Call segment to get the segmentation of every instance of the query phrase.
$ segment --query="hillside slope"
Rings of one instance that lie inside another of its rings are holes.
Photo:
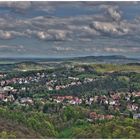
[[[3,118],[0,118],[0,138],[26,138],[24,139],[28,138],[32,139],[30,138],[41,138],[41,136],[32,130],[26,127],[21,124],[20,125],[10,120],[7,120]]]

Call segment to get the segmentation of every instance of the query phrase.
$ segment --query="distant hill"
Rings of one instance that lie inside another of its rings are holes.
[[[140,59],[132,58],[128,58],[124,56],[120,55],[111,55],[109,56],[92,56],[78,57],[70,59],[71,61],[75,61],[79,62],[77,61],[81,62],[80,61],[82,62],[93,63],[91,62],[96,63],[121,63],[119,64],[126,63],[140,63]]]
[[[77,57],[77,59],[129,59],[127,57],[120,55],[112,55],[108,56],[89,56],[81,57]]]
[[[140,66],[140,63],[127,63],[127,65],[132,66],[137,66],[135,65]]]
[[[37,70],[41,70],[45,69],[45,65],[40,64],[35,62],[28,61],[24,61],[24,62],[15,63],[11,64],[0,64],[0,71],[28,71]]]
[[[13,69],[18,70],[26,71],[33,70],[41,70],[45,68],[44,65],[34,62],[28,61],[26,62],[22,62],[14,64],[15,68]]]
[[[64,58],[19,58],[21,59],[13,58],[0,58],[0,71],[26,71],[39,70],[43,70],[47,68],[53,68],[62,67],[67,65],[71,65],[74,63],[84,64],[85,63],[102,64],[127,64],[132,65],[134,64],[139,65],[140,63],[140,59],[132,58],[128,58],[124,56],[120,55],[111,55],[109,56],[88,56],[82,57]]]

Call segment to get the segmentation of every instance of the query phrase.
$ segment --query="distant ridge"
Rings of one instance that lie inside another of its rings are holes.
[[[110,55],[106,56],[91,56],[77,57],[73,58],[76,59],[78,58],[79,59],[85,58],[83,59],[87,58],[90,59],[88,58],[97,59],[127,59],[140,60],[136,58],[131,58],[121,55]]]
[[[40,62],[38,63],[45,62],[86,62],[84,63],[88,62],[103,63],[114,63],[112,62],[117,63],[140,63],[140,58],[131,58],[121,55],[110,55],[106,56],[81,56],[77,57],[61,58],[0,58],[0,62],[6,62],[10,61],[8,62],[20,63],[33,64],[34,61],[34,64]]]
[[[73,57],[76,59],[77,58],[81,59],[82,58],[87,58],[100,59],[131,59],[140,60],[137,58],[133,58],[127,57],[123,55],[102,55],[98,56],[89,56],[77,57]]]
[[[79,59],[83,58],[87,58],[100,59],[129,59],[125,56],[121,55],[108,55],[106,56],[88,56],[80,57],[76,57],[74,58],[79,58]],[[132,57],[131,59],[133,59]]]
[[[9,58],[0,57],[0,60],[24,60],[22,61],[26,60],[24,61],[28,60],[28,61],[36,59],[34,60],[44,60],[42,59],[49,60],[61,60],[66,59],[66,60],[71,59],[75,59],[79,58],[77,59],[88,58],[95,58],[93,59],[97,58],[96,59],[102,58],[101,59],[105,58],[106,59],[131,59],[140,60],[140,58],[132,58],[121,55],[104,55],[96,56],[88,55],[90,56],[85,56],[71,57],[59,57],[57,58],[53,57],[55,58],[51,58],[47,57],[49,58],[45,57],[47,58],[43,57],[7,57]]]

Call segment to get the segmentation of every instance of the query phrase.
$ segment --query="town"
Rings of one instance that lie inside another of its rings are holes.
[[[68,93],[71,88],[81,86],[98,81],[99,77],[103,77],[103,75],[97,77],[96,75],[94,78],[88,77],[80,78],[71,74],[75,71],[72,71],[71,69],[71,73],[66,73],[68,70],[67,71],[63,70],[61,74],[60,72],[56,73],[55,71],[50,73],[44,72],[34,72],[33,74],[29,74],[22,76],[12,76],[8,79],[8,73],[1,73],[0,76],[1,80],[0,81],[1,88],[0,86],[0,104],[5,106],[10,104],[14,106],[15,109],[17,107],[15,106],[20,106],[25,107],[29,106],[33,109],[37,101],[40,101],[42,106],[48,103],[54,103],[59,104],[61,103],[63,107],[70,105],[77,106],[82,106],[88,108],[89,108],[90,111],[89,111],[87,119],[91,121],[91,122],[95,119],[104,119],[109,118],[109,119],[113,118],[116,114],[122,115],[120,116],[130,117],[134,119],[139,119],[140,117],[140,102],[139,104],[140,98],[140,93],[139,91],[135,91],[131,92],[127,91],[126,92],[122,91],[118,92],[119,91],[108,91],[107,94],[101,93],[103,94],[89,95],[76,95],[70,94],[66,95],[61,94],[61,93],[65,88]],[[73,68],[77,73],[86,73],[86,69],[83,67],[76,67],[75,69]],[[90,73],[97,74],[92,70],[90,69]],[[43,94],[42,93],[37,93],[41,91],[46,94],[41,95]],[[98,111],[96,113],[95,111],[98,107]],[[98,112],[101,113],[97,115]]]

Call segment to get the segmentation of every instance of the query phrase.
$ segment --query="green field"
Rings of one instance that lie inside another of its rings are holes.
[[[104,73],[105,72],[111,72],[109,73],[114,72],[140,72],[140,65],[137,65],[133,64],[135,65],[131,65],[127,64],[129,65],[125,64],[123,65],[117,64],[93,64],[92,67],[98,72]]]

